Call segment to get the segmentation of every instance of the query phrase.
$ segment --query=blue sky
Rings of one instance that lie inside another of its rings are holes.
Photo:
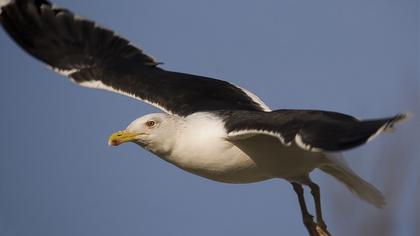
[[[385,235],[414,235],[419,204],[414,200],[420,196],[418,167],[419,163],[420,110],[419,11],[418,2],[414,0],[387,1],[326,1],[293,0],[275,1],[198,1],[194,0],[110,1],[58,0],[54,2],[111,29],[130,40],[159,61],[164,62],[165,69],[203,75],[226,80],[251,90],[273,108],[292,108],[333,110],[365,118],[389,116],[399,112],[410,111],[415,114],[412,120],[401,126],[392,134],[385,134],[366,146],[344,153],[354,170],[385,193],[389,204],[384,210],[378,210],[359,200],[328,176],[315,172],[313,178],[321,187],[325,218],[331,232],[337,235],[370,235],[386,230]],[[111,148],[106,145],[108,135],[124,127],[137,117],[157,110],[150,106],[120,95],[78,87],[54,73],[22,51],[0,29],[0,234],[5,236],[38,235],[42,236],[105,235],[305,235],[295,195],[289,184],[279,179],[249,185],[232,185],[213,182],[184,172],[132,144]]]

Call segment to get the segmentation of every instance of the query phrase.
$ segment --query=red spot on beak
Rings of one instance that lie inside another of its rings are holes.
[[[121,144],[119,141],[114,139],[115,140],[109,140],[108,145],[111,146],[117,146]]]

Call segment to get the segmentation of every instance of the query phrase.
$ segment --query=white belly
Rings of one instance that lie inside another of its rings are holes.
[[[271,178],[264,174],[258,167],[254,161],[233,145],[226,142],[225,152],[221,153],[219,151],[208,145],[205,147],[203,146],[195,150],[190,150],[189,154],[178,155],[176,152],[170,157],[167,158],[168,161],[181,168],[187,171],[200,176],[220,182],[233,183],[247,183],[265,180]]]

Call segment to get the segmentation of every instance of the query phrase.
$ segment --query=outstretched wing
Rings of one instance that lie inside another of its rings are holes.
[[[341,151],[356,147],[369,141],[382,131],[386,131],[392,128],[394,124],[405,119],[407,114],[399,114],[393,117],[373,120],[359,120],[353,117],[347,115],[334,112],[311,110],[277,110],[272,112],[236,111],[227,111],[222,115],[225,119],[229,140],[236,140],[245,139],[257,135],[270,135],[276,137],[285,145],[290,145],[293,143],[304,149],[311,151]]]
[[[136,98],[153,105],[169,113],[184,116],[199,111],[210,111],[224,109],[264,110],[270,109],[254,95],[246,90],[233,85],[225,81],[199,76],[167,71],[158,67],[159,63],[126,40],[116,35],[112,31],[99,27],[93,22],[77,16],[68,10],[57,7],[44,0],[9,0],[6,4],[1,7],[0,21],[4,28],[19,45],[30,54],[49,65],[55,71],[70,78],[74,82],[82,86],[108,90]]]

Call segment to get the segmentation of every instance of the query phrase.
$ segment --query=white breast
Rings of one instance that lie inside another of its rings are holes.
[[[185,118],[185,125],[182,132],[180,132],[173,150],[170,155],[162,158],[183,169],[194,174],[220,182],[239,183],[243,183],[254,182],[269,179],[257,167],[254,161],[247,156],[243,152],[230,142],[225,139],[226,133],[222,121],[217,117],[209,113],[197,113]]]

